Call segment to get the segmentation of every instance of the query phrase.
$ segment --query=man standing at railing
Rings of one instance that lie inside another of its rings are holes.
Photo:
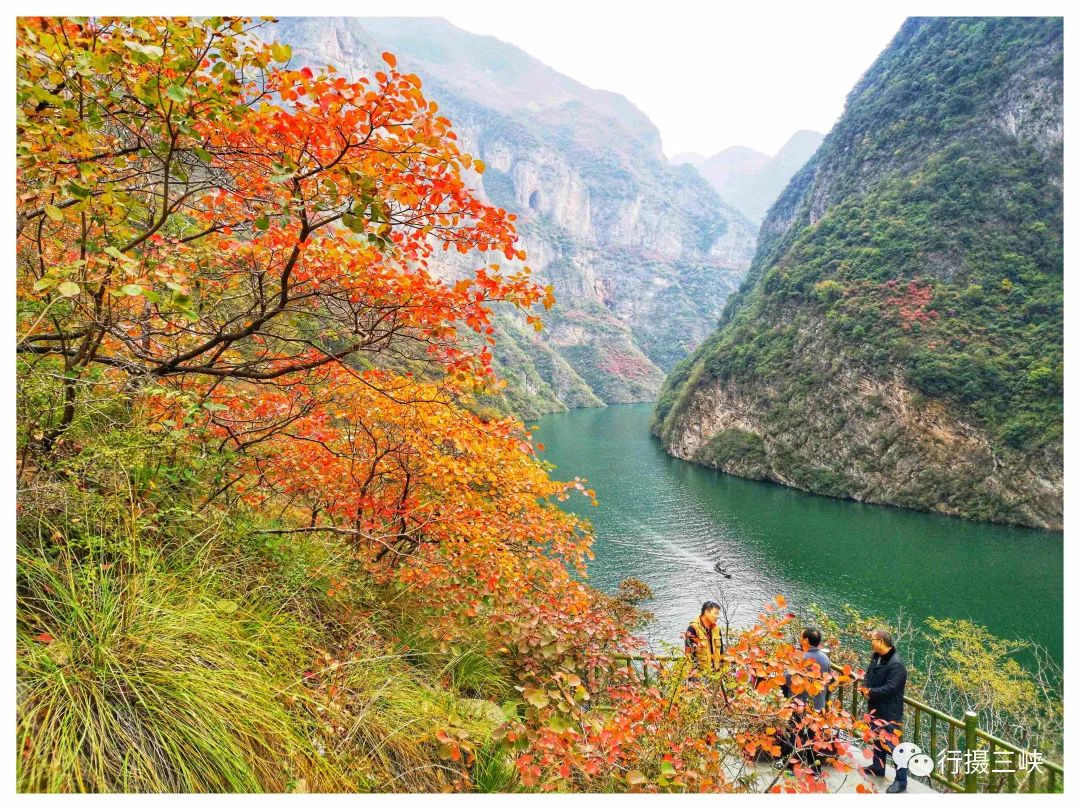
[[[876,629],[871,635],[872,659],[863,679],[868,709],[875,720],[883,722],[880,729],[897,737],[901,736],[907,671],[896,651],[891,634],[885,629]],[[894,744],[879,741],[874,744],[872,766],[866,770],[878,777],[884,777],[886,755],[892,751]],[[897,767],[895,780],[887,789],[886,793],[901,793],[907,791],[907,767]]]
[[[820,775],[821,767],[822,751],[806,750],[799,751],[794,729],[798,728],[805,718],[803,706],[812,704],[819,712],[825,710],[829,690],[823,685],[821,691],[812,696],[808,690],[795,695],[803,702],[795,706],[789,723],[782,729],[777,738],[781,753],[780,762],[788,768],[793,764],[792,755],[797,754],[798,758],[808,762],[815,772]],[[820,647],[822,639],[820,631],[816,628],[808,627],[803,630],[801,637],[804,661],[812,661],[816,666],[816,674],[823,682],[831,677],[831,662],[827,655]],[[782,690],[785,697],[791,698],[793,677],[790,671]]]
[[[817,666],[822,679],[827,679],[831,677],[831,663],[829,657],[820,647],[822,639],[820,630],[814,628],[805,628],[801,636],[804,652],[803,659],[814,662]],[[813,703],[817,711],[824,711],[828,695],[828,688],[823,689],[811,698],[804,698]]]
[[[718,624],[721,607],[716,602],[706,601],[702,606],[700,616],[689,624],[686,632],[685,653],[692,663],[690,679],[696,681],[702,674],[719,671],[721,667],[721,657],[724,651],[722,636]]]

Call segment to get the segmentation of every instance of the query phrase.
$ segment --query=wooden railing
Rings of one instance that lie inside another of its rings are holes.
[[[978,726],[978,714],[974,711],[967,711],[963,719],[956,718],[905,694],[904,701],[907,711],[904,739],[911,740],[933,759],[935,767],[930,776],[932,782],[953,791],[971,793],[1060,792],[1063,787],[1064,770],[1060,764],[1041,759],[1034,765],[1031,760],[1033,752],[989,733]],[[672,662],[688,662],[684,656],[618,655],[615,659],[639,671],[646,687]],[[860,678],[848,684],[841,684],[830,692],[830,698],[838,701],[856,717],[861,716],[860,704],[864,699],[858,685]],[[958,755],[948,764],[968,762],[963,772],[950,774],[940,772],[949,752]],[[985,757],[965,754],[973,751],[986,751]],[[1020,774],[1020,768],[1027,761],[1027,771]],[[834,665],[833,670],[839,673],[843,670]]]
[[[931,781],[958,792],[977,793],[1057,792],[1063,784],[1063,767],[1056,763],[1041,759],[1034,768],[1029,765],[1025,773],[1020,773],[1020,766],[1035,753],[999,738],[978,727],[978,713],[968,710],[962,720],[954,717],[905,694],[906,717],[904,724],[904,739],[912,741],[934,760],[935,768],[930,777]],[[845,692],[850,689],[850,711],[853,716],[860,716],[860,702],[863,697],[856,679],[851,685],[838,685],[835,691],[836,699],[845,706]],[[951,774],[944,772],[943,764],[962,765]],[[985,759],[966,752],[986,751]],[[834,665],[833,671],[843,671]]]

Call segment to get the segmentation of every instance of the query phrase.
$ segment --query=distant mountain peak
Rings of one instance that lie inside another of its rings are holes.
[[[794,154],[801,157],[800,166],[817,150],[824,138],[823,134],[814,130],[802,129],[794,133],[777,152],[773,157],[773,161],[789,154]]]
[[[707,159],[708,162],[723,157],[753,158],[768,161],[770,156],[751,147],[740,145],[734,145],[724,149]]]
[[[825,137],[820,133],[806,128],[794,133],[774,156],[770,157],[761,151],[742,145],[731,146],[709,157],[703,157],[697,153],[683,153],[672,158],[671,164],[688,163],[695,167],[724,200],[742,213],[753,222],[758,223],[794,174],[814,153]]]
[[[816,130],[806,129],[799,129],[789,139],[787,143],[789,144],[798,140],[807,139],[815,139],[819,141],[823,139],[824,135]]]
[[[677,165],[688,164],[696,167],[702,164],[707,158],[703,155],[697,152],[690,151],[677,154],[670,158],[669,161],[672,165]]]

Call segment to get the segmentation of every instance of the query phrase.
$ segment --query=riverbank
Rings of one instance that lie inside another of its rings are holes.
[[[545,447],[543,457],[557,465],[554,477],[584,476],[597,494],[599,507],[576,510],[592,521],[596,536],[590,582],[610,592],[622,578],[634,576],[648,583],[656,595],[649,607],[657,616],[648,636],[656,649],[675,641],[704,599],[726,594],[738,622],[752,621],[761,605],[777,592],[786,594],[794,608],[802,610],[813,604],[835,612],[848,602],[864,612],[894,618],[898,611],[918,622],[929,616],[972,620],[1000,637],[1029,639],[1046,647],[1057,662],[1063,655],[1063,534],[988,524],[897,508],[836,500],[764,483],[745,480],[669,458],[649,431],[650,404],[574,410],[541,418],[537,438]],[[730,580],[715,572],[718,561],[732,575]]]

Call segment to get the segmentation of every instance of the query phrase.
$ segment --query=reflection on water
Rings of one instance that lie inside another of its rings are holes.
[[[1000,636],[1040,641],[1060,662],[1063,648],[1063,534],[978,523],[930,514],[819,497],[778,486],[736,478],[669,458],[648,430],[650,404],[576,410],[543,418],[536,438],[545,445],[544,457],[557,465],[556,478],[583,476],[596,492],[601,506],[593,508],[583,499],[569,501],[568,507],[592,520],[596,536],[590,580],[608,591],[630,575],[648,583],[657,597],[649,607],[658,617],[649,634],[654,643],[676,642],[702,602],[725,592],[739,622],[749,621],[774,594],[783,593],[796,610],[814,602],[830,610],[848,602],[863,612],[892,617],[900,610],[918,621],[928,616],[971,619]],[[727,579],[713,569],[718,562],[732,577]]]

